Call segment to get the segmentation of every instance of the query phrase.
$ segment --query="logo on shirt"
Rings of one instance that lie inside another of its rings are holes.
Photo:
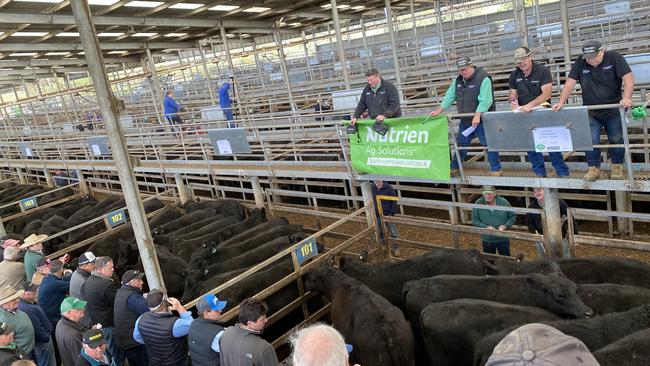
[[[520,82],[523,81],[523,78],[518,78],[517,77],[516,82]]]
[[[590,70],[585,70],[587,69],[581,71],[583,72],[581,73],[585,74],[589,74],[590,72]]]
[[[385,94],[385,91],[380,91],[379,94]]]
[[[602,69],[605,71],[607,71],[612,70],[613,66],[614,65],[606,65],[605,67],[604,65]]]
[[[468,85],[468,88],[473,88],[476,86],[472,84],[473,85]]]
[[[537,80],[532,80],[531,83],[534,84],[538,84],[541,82]]]
[[[366,92],[366,95],[371,95],[371,92]]]

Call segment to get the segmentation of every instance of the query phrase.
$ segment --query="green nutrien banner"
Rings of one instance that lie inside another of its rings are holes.
[[[412,117],[388,119],[384,121],[390,128],[387,134],[383,136],[372,130],[374,120],[361,120],[357,122],[359,134],[349,135],[352,166],[355,170],[361,173],[423,178],[450,181],[450,156],[448,138],[448,120],[446,116],[436,117]]]

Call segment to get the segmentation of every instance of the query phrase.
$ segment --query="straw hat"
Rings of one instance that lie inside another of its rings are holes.
[[[41,243],[48,239],[49,236],[44,234],[36,235],[38,234],[33,234],[28,237],[24,239],[23,244],[19,248],[23,250],[31,246],[36,244]]]
[[[21,297],[24,292],[24,290],[17,291],[16,289],[9,286],[8,286],[0,290],[0,305],[4,304],[8,302],[16,299]]]

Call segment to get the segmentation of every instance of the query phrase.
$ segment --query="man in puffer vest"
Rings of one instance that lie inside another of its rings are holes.
[[[224,326],[219,321],[223,309],[227,306],[227,301],[219,301],[215,295],[211,294],[206,294],[195,304],[200,316],[190,326],[188,339],[190,355],[193,366],[220,366],[219,354],[220,350],[219,341],[224,331]]]

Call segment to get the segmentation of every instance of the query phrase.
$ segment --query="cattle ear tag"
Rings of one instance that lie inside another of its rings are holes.
[[[207,275],[209,273],[208,269],[205,269],[204,271],[204,275]]]
[[[216,253],[217,249],[216,248],[212,248],[211,253],[214,254]]]

